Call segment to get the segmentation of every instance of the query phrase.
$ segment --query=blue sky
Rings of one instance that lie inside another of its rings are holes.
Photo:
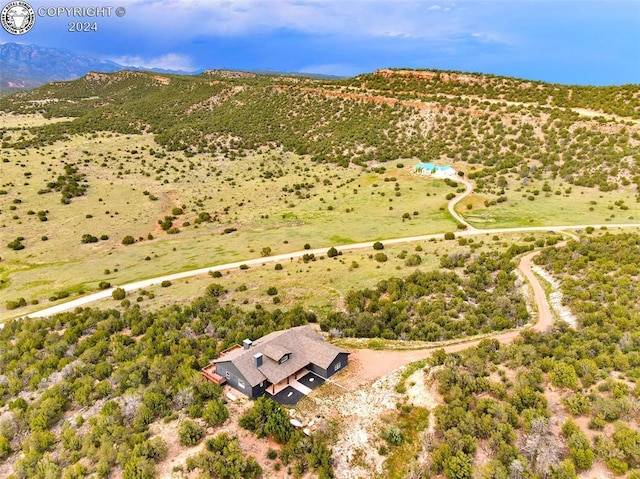
[[[350,76],[384,67],[433,68],[481,72],[570,84],[609,84],[640,83],[640,1],[592,0],[435,1],[409,0],[165,0],[110,1],[30,1],[35,10],[41,6],[123,6],[128,11],[124,17],[88,19],[37,17],[35,28],[25,35],[14,37],[1,30],[0,42],[11,41],[66,49],[109,59],[129,65],[187,70],[214,68],[259,69],[321,73]],[[97,21],[99,32],[69,33],[66,26],[70,20]]]

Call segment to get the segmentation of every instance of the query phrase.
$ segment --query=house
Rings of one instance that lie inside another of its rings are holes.
[[[347,365],[349,352],[324,341],[310,326],[304,325],[271,333],[254,341],[245,338],[242,346],[237,345],[225,351],[207,367],[202,370],[204,377],[217,384],[227,384],[253,399],[265,394],[274,396],[290,385],[296,389],[308,392],[297,380],[312,374],[320,377],[318,382],[330,377]]]
[[[436,165],[432,163],[418,163],[414,168],[414,172],[419,173],[423,175],[429,175],[436,178],[453,178],[457,175],[455,169],[448,165],[442,166]]]

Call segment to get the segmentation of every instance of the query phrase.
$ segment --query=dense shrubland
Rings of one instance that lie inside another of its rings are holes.
[[[441,256],[441,270],[425,272],[417,271],[403,279],[391,278],[380,282],[375,289],[353,290],[345,295],[345,312],[332,312],[319,322],[323,330],[350,337],[381,337],[387,339],[439,341],[522,326],[528,322],[529,316],[521,291],[516,281],[514,256],[533,247],[526,245],[520,246],[514,245],[505,253],[482,253],[472,261],[468,252],[460,251]],[[462,269],[462,274],[456,273],[455,268]]]
[[[8,322],[0,332],[0,457],[4,460],[14,454],[25,453],[13,463],[14,478],[41,478],[81,468],[80,476],[94,472],[106,478],[113,469],[122,469],[124,478],[153,477],[153,464],[166,456],[166,446],[160,438],[150,438],[149,424],[160,419],[170,420],[182,416],[201,419],[214,426],[226,420],[226,411],[220,397],[220,388],[201,379],[199,371],[222,350],[249,337],[255,338],[274,330],[298,325],[315,320],[314,316],[298,308],[285,312],[258,309],[246,312],[234,307],[219,305],[217,298],[207,295],[183,307],[177,306],[157,312],[142,311],[135,305],[123,313],[113,310],[102,311],[87,309],[58,315],[51,319]],[[186,430],[184,440],[193,440],[197,431]]]
[[[637,278],[640,250],[640,236],[631,234],[581,238],[557,249],[544,249],[536,260],[560,280],[566,303],[579,318],[581,325],[577,330],[560,323],[547,333],[537,333],[527,330],[512,345],[504,346],[493,340],[483,340],[478,347],[456,354],[446,355],[443,350],[434,354],[427,369],[437,382],[443,401],[434,411],[436,425],[434,434],[424,436],[425,446],[418,469],[424,474],[444,474],[448,479],[477,477],[502,478],[536,477],[545,478],[575,478],[577,473],[589,470],[596,461],[602,461],[612,473],[623,474],[632,470],[630,477],[638,477],[640,466],[640,435],[638,428],[640,417],[640,319],[637,310],[640,294]]]
[[[411,158],[427,161],[465,162],[480,168],[472,174],[481,189],[498,194],[502,189],[495,186],[499,176],[510,173],[519,175],[523,182],[535,178],[560,178],[572,184],[594,187],[607,191],[640,181],[640,133],[636,124],[625,120],[640,117],[637,86],[607,87],[586,87],[554,85],[490,76],[473,76],[474,81],[443,81],[439,74],[429,79],[371,74],[340,81],[297,79],[263,76],[241,79],[206,75],[190,77],[167,76],[168,84],[155,81],[154,75],[138,72],[122,72],[113,74],[91,74],[70,84],[56,83],[0,100],[0,110],[23,112],[41,111],[48,116],[72,116],[76,120],[32,129],[31,135],[7,141],[5,146],[25,147],[44,144],[75,133],[91,133],[102,130],[130,134],[144,131],[154,134],[157,142],[169,150],[182,150],[187,157],[208,152],[236,157],[264,145],[276,145],[320,162],[329,161],[343,165]],[[620,117],[586,116],[570,108],[591,109]],[[36,102],[52,98],[64,101]]]

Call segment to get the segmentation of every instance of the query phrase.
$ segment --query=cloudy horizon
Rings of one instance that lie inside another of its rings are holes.
[[[138,0],[109,5],[126,7],[126,15],[95,18],[76,18],[39,16],[33,29],[25,35],[14,36],[2,31],[0,42],[19,42],[74,51],[131,66],[191,71],[213,68],[285,71],[349,76],[385,67],[428,68],[469,71],[569,84],[611,84],[640,83],[640,2],[632,1],[490,1],[276,0]],[[67,28],[70,21],[97,22],[98,32],[71,33]],[[60,1],[54,5],[102,5],[91,1],[77,0],[72,2]],[[34,9],[53,4],[31,0]]]

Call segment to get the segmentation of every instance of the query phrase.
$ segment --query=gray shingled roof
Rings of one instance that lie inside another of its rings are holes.
[[[214,363],[232,362],[252,387],[265,380],[275,384],[281,381],[311,363],[326,369],[339,353],[349,353],[347,351],[324,341],[310,326],[305,325],[271,333],[254,341],[252,346],[248,350],[237,349],[222,357],[215,360]],[[253,356],[258,353],[263,353],[263,366],[256,368]],[[282,364],[272,358],[276,357],[280,360],[286,353],[290,353],[289,359]]]

